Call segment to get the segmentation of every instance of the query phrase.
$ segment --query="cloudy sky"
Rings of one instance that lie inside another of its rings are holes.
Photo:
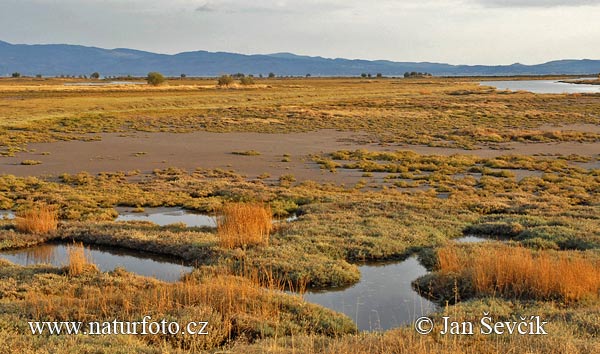
[[[299,1],[283,0],[0,0],[0,40],[16,43],[69,43],[110,48],[125,47],[164,53],[200,50],[237,52],[246,54],[285,52],[316,56],[390,60],[446,62],[454,64],[510,64],[516,62],[534,64],[556,59],[600,59],[600,0],[313,0]]]

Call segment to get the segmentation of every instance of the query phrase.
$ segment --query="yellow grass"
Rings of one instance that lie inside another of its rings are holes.
[[[226,248],[246,247],[252,245],[267,245],[272,227],[272,213],[270,208],[258,203],[232,203],[224,206],[222,210],[222,216],[218,221],[217,232],[219,239],[220,246]]]
[[[48,233],[57,229],[58,219],[56,209],[46,205],[41,205],[25,211],[17,213],[15,221],[15,228],[20,232],[42,234]]]
[[[438,252],[440,272],[444,274],[457,274],[471,283],[476,294],[481,295],[498,295],[506,297],[527,298],[546,300],[557,299],[566,302],[572,302],[587,298],[597,298],[600,291],[600,262],[596,259],[589,259],[576,252],[567,252],[533,251],[529,249],[517,247],[501,246],[503,247],[476,247],[470,252],[463,248],[453,247],[445,247]]]
[[[86,256],[85,251],[83,244],[79,243],[68,247],[67,251],[68,257],[68,274],[72,276],[76,276],[81,274],[87,269],[94,266],[91,264]]]

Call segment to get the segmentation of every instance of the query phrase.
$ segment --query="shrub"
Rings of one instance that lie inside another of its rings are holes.
[[[98,79],[100,78],[100,74],[97,72],[95,72],[91,74],[90,77],[90,78],[94,79]]]
[[[245,76],[240,78],[240,83],[243,85],[250,85],[254,84],[254,82],[253,78],[249,76]]]
[[[165,78],[164,77],[161,73],[157,72],[149,72],[147,76],[147,80],[148,84],[155,86],[157,86],[165,82]]]
[[[15,221],[15,227],[19,232],[43,234],[48,233],[57,229],[58,221],[56,209],[46,205],[41,205],[26,211],[17,213]]]
[[[234,80],[232,76],[228,75],[222,75],[222,76],[218,78],[218,85],[221,86],[228,86],[232,84]]]
[[[21,74],[19,72],[14,72],[13,74],[12,72],[12,76],[13,78],[17,78],[21,77]]]
[[[241,247],[245,248],[252,245],[267,245],[272,225],[272,213],[270,208],[258,203],[233,203],[225,205],[222,209],[222,216],[218,219],[217,232],[221,247],[232,249],[237,247]]]

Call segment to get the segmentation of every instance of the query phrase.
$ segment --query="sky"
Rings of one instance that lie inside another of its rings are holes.
[[[12,43],[37,44],[57,43],[76,44],[106,48],[129,48],[169,54],[199,50],[260,54],[287,52],[303,55],[355,59],[440,62],[454,64],[535,64],[558,59],[600,59],[600,0],[321,0],[293,1],[289,0],[6,0],[0,0],[0,40]]]

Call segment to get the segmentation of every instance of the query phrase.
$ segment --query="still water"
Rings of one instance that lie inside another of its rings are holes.
[[[143,213],[138,213],[132,212],[130,208],[121,208],[116,208],[119,213],[116,221],[148,221],[161,226],[177,223],[183,223],[190,227],[216,227],[217,223],[216,218],[208,215],[194,213],[178,208],[145,208]]]
[[[600,85],[582,84],[573,84],[560,82],[557,80],[508,80],[506,81],[481,81],[480,84],[484,86],[493,86],[499,90],[522,91],[526,91],[534,93],[549,94],[574,93],[600,93]]]
[[[419,295],[411,286],[411,282],[421,276],[426,275],[427,271],[414,256],[404,261],[390,264],[368,265],[360,266],[361,278],[358,283],[348,288],[339,290],[329,290],[321,292],[308,292],[303,296],[306,301],[312,302],[345,314],[352,318],[357,324],[359,330],[384,330],[412,323],[417,318],[436,310],[438,306]]]
[[[118,267],[122,267],[130,272],[145,276],[154,277],[161,280],[171,282],[179,280],[182,275],[191,271],[193,268],[179,263],[168,257],[164,257],[157,255],[140,252],[93,245],[85,245],[85,253],[88,258],[93,263],[102,271],[111,271]],[[18,250],[0,252],[0,257],[18,265],[26,266],[40,264],[47,264],[59,267],[66,266],[68,261],[68,248],[69,244],[61,243],[51,243]]]

